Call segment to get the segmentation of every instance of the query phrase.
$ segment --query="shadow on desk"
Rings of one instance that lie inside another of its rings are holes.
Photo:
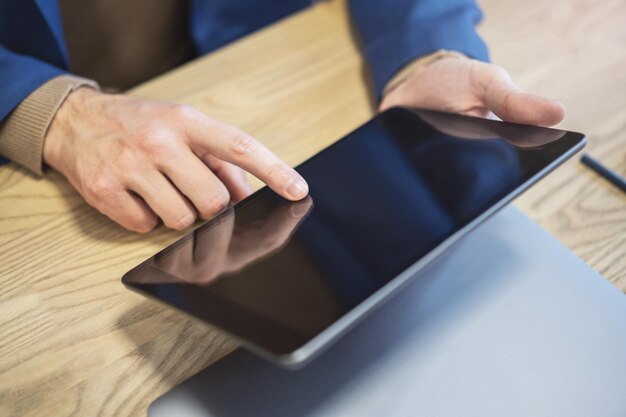
[[[140,302],[123,314],[117,321],[117,327],[122,330],[124,335],[137,347],[132,356],[141,356],[143,361],[147,361],[160,382],[157,390],[160,394],[165,389],[176,385],[208,366],[216,360],[233,351],[237,346],[235,342],[209,326],[190,318],[155,301],[143,300],[137,295]]]

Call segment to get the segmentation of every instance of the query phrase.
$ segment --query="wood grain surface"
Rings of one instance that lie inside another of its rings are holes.
[[[119,281],[122,274],[181,235],[161,229],[146,236],[128,233],[86,205],[61,176],[52,173],[39,180],[13,164],[0,168],[0,416],[144,416],[150,401],[235,348],[235,344],[215,331],[126,290]],[[342,1],[320,4],[132,90],[139,97],[193,104],[209,115],[237,125],[258,137],[292,165],[300,162],[367,120],[373,113],[364,70]],[[626,176],[626,3],[622,0],[527,0],[490,0],[481,2],[487,17],[480,30],[491,46],[493,60],[507,68],[523,88],[560,99],[569,109],[562,127],[587,133],[591,142],[587,151]],[[516,204],[622,290],[626,291],[626,196],[575,161],[569,162],[522,197]]]

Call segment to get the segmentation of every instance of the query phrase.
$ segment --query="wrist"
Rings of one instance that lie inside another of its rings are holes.
[[[44,138],[42,158],[45,164],[63,173],[65,171],[64,166],[68,161],[68,158],[71,154],[72,144],[76,138],[77,133],[76,124],[89,100],[101,94],[100,92],[95,89],[88,86],[82,86],[71,92],[70,92],[58,109],[49,126]]]

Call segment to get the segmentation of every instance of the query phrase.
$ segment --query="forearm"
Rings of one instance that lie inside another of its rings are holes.
[[[482,15],[473,0],[398,0],[384,4],[376,0],[350,0],[350,10],[353,22],[358,33],[363,55],[371,73],[376,99],[380,100],[386,87],[395,74],[416,59],[441,50],[455,51],[472,58],[487,61],[488,56],[486,47],[475,31],[475,25],[479,22]]]

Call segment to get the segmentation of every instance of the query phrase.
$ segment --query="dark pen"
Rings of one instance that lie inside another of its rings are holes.
[[[626,179],[625,179],[613,171],[606,167],[596,160],[587,154],[584,154],[581,158],[581,162],[588,167],[595,171],[595,172],[620,189],[626,194]]]

